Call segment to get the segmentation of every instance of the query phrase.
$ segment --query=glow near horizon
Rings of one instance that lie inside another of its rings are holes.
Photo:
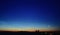
[[[5,31],[3,30],[8,31],[34,31],[37,29],[29,28],[24,28],[26,29],[22,28],[0,28],[0,30],[1,30]],[[44,31],[54,31],[56,29],[52,28],[42,28],[36,30]]]
[[[16,23],[15,24],[12,22],[13,24],[7,24],[6,22],[3,22],[3,23],[1,21],[2,25],[0,26],[0,30],[8,30],[9,31],[10,30],[10,31],[34,31],[34,30],[40,30],[40,31],[50,31],[50,30],[53,30],[57,28],[52,27],[50,25],[46,25],[46,24],[45,25],[44,24],[41,24],[39,25],[39,23],[37,24],[36,23],[33,23],[33,24],[27,24],[26,22],[25,24],[19,24],[19,23],[16,24]],[[19,26],[19,25],[21,25]],[[27,24],[27,25],[26,25]],[[43,26],[42,26],[43,25]]]

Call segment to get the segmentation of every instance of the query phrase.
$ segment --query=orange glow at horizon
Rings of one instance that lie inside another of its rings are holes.
[[[0,28],[0,30],[7,31],[37,31],[35,30],[44,31],[56,31],[54,29],[50,28],[42,28],[38,29],[30,28],[23,29],[17,28]]]

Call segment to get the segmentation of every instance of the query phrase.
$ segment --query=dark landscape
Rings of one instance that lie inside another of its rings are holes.
[[[33,32],[25,31],[0,31],[0,35],[2,34],[3,35],[3,34],[12,35],[60,35],[60,31],[37,31]]]

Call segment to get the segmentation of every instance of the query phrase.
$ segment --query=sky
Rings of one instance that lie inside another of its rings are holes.
[[[60,25],[60,9],[59,11],[60,7],[60,2],[57,0],[1,0],[0,3],[0,30],[6,30],[4,29],[9,30],[36,30],[34,29],[38,30],[36,29],[43,30],[41,29],[46,30],[44,29],[49,30],[56,30],[54,29],[59,30],[60,28],[59,29]]]

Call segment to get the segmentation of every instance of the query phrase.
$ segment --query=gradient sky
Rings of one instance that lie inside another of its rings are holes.
[[[54,1],[52,0],[2,0],[4,1],[1,0],[0,3],[0,30],[3,29],[13,29],[11,28],[17,29],[15,28],[22,30],[33,29],[31,30],[36,29],[42,29],[40,28],[45,29],[45,27],[47,31],[47,28],[50,29],[60,29],[59,26],[60,28],[60,9],[59,11],[60,7],[60,2],[55,0]]]

